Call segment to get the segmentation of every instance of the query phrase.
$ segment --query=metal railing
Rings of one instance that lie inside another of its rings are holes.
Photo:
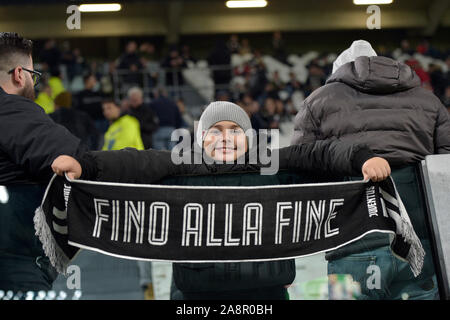
[[[156,70],[152,70],[144,69],[136,71],[132,71],[127,69],[117,69],[112,74],[114,93],[114,97],[119,100],[125,97],[129,88],[136,86],[140,87],[143,91],[145,97],[149,97],[153,90],[158,89],[163,89],[173,98],[178,98],[183,97],[185,92],[193,91],[197,92],[203,89],[224,90],[230,90],[230,83],[221,84],[217,84],[212,81],[210,85],[188,84],[183,75],[183,71],[195,70],[203,73],[212,80],[214,71],[229,71],[230,81],[233,76],[233,67],[230,65],[216,65],[203,68],[196,67],[194,68],[163,68],[161,67]],[[155,80],[154,73],[158,73]],[[169,82],[167,77],[171,77]],[[172,84],[167,85],[168,82]]]

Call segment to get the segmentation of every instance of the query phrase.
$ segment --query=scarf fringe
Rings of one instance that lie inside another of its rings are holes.
[[[406,259],[409,263],[411,270],[416,278],[421,272],[423,267],[424,262],[425,252],[419,238],[417,236],[411,224],[406,221],[402,218],[402,234],[406,242],[410,244],[410,248]]]
[[[35,231],[35,235],[37,235],[43,246],[44,253],[49,259],[52,265],[57,271],[59,273],[67,277],[67,268],[70,262],[70,260],[67,256],[59,246],[53,236],[49,226],[48,227],[45,215],[41,205],[35,210],[35,214],[33,219],[34,223]]]
[[[417,277],[421,273],[423,266],[424,262],[425,252],[422,245],[420,240],[416,234],[413,227],[408,215],[405,207],[396,189],[395,188],[397,198],[399,201],[399,208],[401,221],[400,230],[398,230],[403,237],[405,242],[411,245],[406,258],[409,264],[414,277]]]

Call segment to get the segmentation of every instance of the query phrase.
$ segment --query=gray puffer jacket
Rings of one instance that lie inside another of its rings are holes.
[[[324,86],[314,91],[303,103],[303,107],[295,119],[295,130],[292,144],[299,144],[336,137],[347,142],[367,144],[378,156],[385,157],[393,167],[402,166],[422,160],[426,155],[433,154],[450,153],[450,122],[448,113],[437,97],[420,86],[420,79],[409,66],[386,57],[375,56],[373,57],[359,57],[354,61],[343,65],[329,78]]]

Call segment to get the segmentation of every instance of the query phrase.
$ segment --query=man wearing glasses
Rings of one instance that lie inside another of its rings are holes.
[[[9,73],[7,74],[11,74],[15,76],[16,76],[16,71],[17,69],[19,73],[21,69],[30,73],[32,78],[33,87],[36,86],[42,74],[40,72],[23,67],[16,67],[7,72]],[[24,91],[27,95],[23,94],[23,96],[24,96],[30,99],[30,97],[31,95],[32,96],[34,100],[35,98],[34,90],[30,90],[29,93],[26,91]],[[23,88],[26,90],[28,90],[30,89],[28,85],[27,87]],[[29,97],[28,94],[30,95]]]
[[[56,124],[47,116],[42,108],[33,102],[35,97],[34,88],[41,73],[34,71],[32,56],[32,42],[21,37],[17,33],[0,33],[0,291],[12,291],[16,296],[29,291],[50,290],[53,282],[57,275],[43,252],[41,242],[36,238],[33,222],[34,211],[39,205],[46,185],[52,174],[50,165],[57,156],[64,154],[81,155],[85,149],[78,139],[62,126]]]
[[[42,74],[38,71],[32,70],[33,64],[31,54],[28,56],[18,55],[17,57],[13,57],[13,51],[7,52],[7,51],[2,54],[10,57],[0,57],[1,61],[0,68],[8,67],[4,64],[9,63],[22,63],[22,65],[15,66],[6,73],[10,75],[11,81],[4,81],[4,75],[0,76],[3,90],[8,93],[22,96],[31,100],[35,100],[35,93],[34,88],[37,84]],[[7,37],[8,33],[1,33],[3,37]],[[26,41],[22,44],[26,47]],[[24,47],[23,50],[27,50]],[[30,46],[32,45],[30,41]]]

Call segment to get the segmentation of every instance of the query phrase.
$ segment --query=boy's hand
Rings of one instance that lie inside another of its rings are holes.
[[[82,169],[80,164],[77,160],[70,156],[63,155],[58,157],[57,157],[53,162],[51,166],[53,171],[57,174],[61,176],[66,172],[69,179],[77,179],[81,176],[82,172]]]
[[[374,182],[385,180],[391,173],[391,169],[388,162],[384,159],[380,157],[373,157],[368,160],[363,164],[362,168],[362,172],[365,180],[370,179]]]

